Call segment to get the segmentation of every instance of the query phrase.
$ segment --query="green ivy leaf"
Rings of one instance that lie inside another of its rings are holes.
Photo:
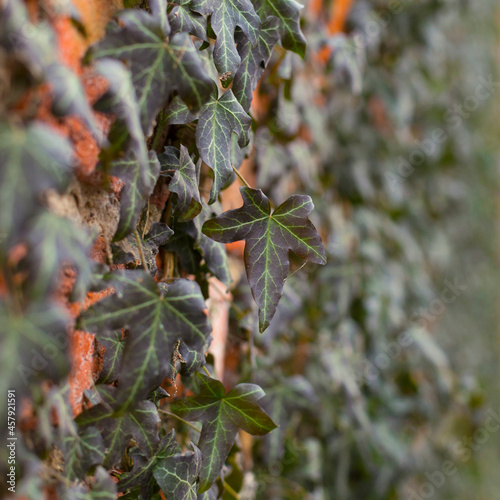
[[[154,468],[159,460],[173,455],[177,448],[174,431],[171,431],[168,435],[164,436],[159,442],[157,447],[152,454],[144,454],[137,448],[130,451],[129,454],[133,459],[134,464],[131,471],[122,475],[118,486],[121,491],[125,491],[136,486],[140,486],[141,495],[144,499],[151,498],[158,488],[153,475]]]
[[[198,13],[191,10],[191,6],[192,0],[175,0],[174,6],[170,12],[168,17],[172,33],[179,33],[183,32],[188,33],[208,42],[207,33],[207,22],[206,18]]]
[[[95,62],[95,70],[108,80],[109,90],[93,105],[96,110],[114,115],[115,119],[110,132],[110,144],[106,157],[115,158],[124,150],[129,154],[133,153],[144,170],[148,170],[149,159],[145,138],[140,119],[140,112],[132,82],[130,73],[123,63],[109,58],[105,58]]]
[[[201,451],[193,445],[194,451],[183,455],[179,453],[158,460],[153,471],[154,477],[164,494],[169,498],[188,500],[197,500],[196,483],[201,467],[202,462]]]
[[[111,331],[105,330],[98,333],[96,337],[100,344],[104,346],[106,350],[103,360],[103,366],[98,381],[101,383],[114,383],[118,378],[120,369],[126,340],[120,331]]]
[[[199,181],[200,165],[196,166],[193,162],[186,147],[181,145],[179,150],[171,146],[166,147],[164,152],[158,157],[161,167],[162,173],[169,172],[174,172],[168,187],[170,192],[174,193],[174,203],[175,211],[179,216],[178,220],[181,222],[195,218],[201,212],[202,208],[198,185]]]
[[[207,491],[212,483],[218,476],[234,442],[239,428],[253,435],[264,435],[277,427],[256,402],[266,395],[259,386],[252,384],[240,384],[236,386],[226,394],[224,387],[221,382],[197,373],[200,384],[200,394],[174,402],[171,406],[171,410],[182,418],[202,422],[202,430],[198,445],[202,454],[202,465],[200,473],[200,480],[199,493]]]
[[[28,272],[28,278],[26,282],[26,289],[30,297],[41,297],[54,291],[60,283],[60,277],[59,273],[62,264],[70,264],[75,267],[78,272],[77,278],[73,290],[73,296],[77,299],[81,299],[86,291],[86,287],[90,280],[92,271],[89,255],[93,239],[86,229],[78,226],[70,220],[56,215],[43,209],[28,225],[24,240],[28,244],[29,252],[21,264]]]
[[[148,456],[154,453],[157,448],[159,440],[158,431],[159,418],[156,405],[150,401],[141,401],[127,412],[123,413],[118,412],[119,406],[118,397],[118,389],[112,386],[100,385],[98,391],[102,401],[79,414],[74,421],[81,427],[93,426],[100,431],[106,446],[106,453],[102,463],[111,468],[120,464],[124,452],[132,438],[141,451]]]
[[[191,4],[191,9],[205,15],[211,15],[211,25],[217,37],[214,50],[214,62],[219,74],[224,76],[222,83],[224,87],[229,86],[240,63],[240,57],[236,49],[234,35],[236,26],[239,26],[252,45],[256,44],[261,22],[259,17],[256,13],[250,0],[193,0]]]
[[[157,157],[155,151],[149,151],[149,158],[146,169],[144,169],[132,151],[124,157],[114,161],[111,165],[110,175],[119,177],[124,181],[125,185],[121,193],[120,218],[117,230],[114,236],[115,241],[122,239],[132,232],[136,228],[141,212],[154,189],[160,173],[160,165]]]
[[[159,247],[165,244],[173,234],[173,230],[168,225],[158,222],[153,222],[148,233],[143,238],[139,236],[142,248],[142,254],[148,266],[152,276],[156,274],[157,268],[156,257],[159,251]],[[135,235],[129,235],[124,239],[111,245],[113,253],[113,260],[115,264],[126,264],[128,269],[132,263],[137,268],[141,263],[141,250],[137,242]]]
[[[218,89],[214,85],[211,99],[204,105],[199,114],[196,130],[196,144],[202,159],[213,171],[214,179],[210,194],[209,204],[214,203],[219,193],[226,185],[233,175],[231,163],[231,151],[232,135],[236,134],[239,138],[238,145],[243,148],[249,141],[248,131],[251,124],[251,119],[236,99],[232,91],[227,91],[218,99]],[[174,100],[172,107],[168,111],[168,124],[183,124],[191,121],[194,117],[178,100]]]
[[[272,53],[273,49],[279,38],[279,20],[275,17],[269,17],[263,22],[256,45],[253,45],[249,40],[237,33],[238,51],[241,57],[242,62],[238,69],[234,78],[232,89],[235,96],[242,106],[245,111],[249,110],[255,88],[267,65]]]
[[[104,468],[99,465],[96,469],[90,488],[87,485],[80,483],[67,487],[63,485],[58,489],[59,497],[62,500],[116,500],[117,496],[117,488],[116,484]]]
[[[216,241],[226,243],[245,239],[245,260],[247,276],[253,296],[259,308],[259,323],[261,333],[266,329],[275,313],[289,269],[289,251],[291,250],[298,256],[316,264],[326,264],[326,258],[321,239],[308,217],[314,207],[310,197],[303,195],[292,195],[272,213],[270,202],[261,190],[242,187],[243,207],[228,211],[206,222],[203,227],[203,232]]]
[[[281,43],[285,49],[293,51],[303,58],[305,55],[306,45],[306,41],[300,29],[300,10],[303,6],[294,0],[256,0],[256,9],[262,19],[266,19],[270,16],[276,16],[279,20],[279,27]]]
[[[51,91],[53,98],[52,107],[52,111],[56,116],[75,115],[80,117],[97,140],[98,144],[103,144],[104,140],[103,134],[98,127],[79,78],[70,68],[62,64],[55,62],[46,68],[45,72],[45,76],[50,84]]]
[[[102,437],[98,430],[94,427],[87,427],[79,432],[77,435],[69,435],[65,437],[62,443],[62,448],[64,456],[64,469],[65,475],[69,480],[84,479],[87,473],[91,467],[101,464],[104,458],[104,451],[105,445]]]
[[[5,302],[0,300],[0,358],[0,390],[6,395],[8,389],[16,389],[19,397],[28,393],[29,386],[33,383],[48,379],[57,382],[67,375],[69,367],[66,355],[68,318],[64,311],[52,304],[41,302],[32,305],[21,314],[16,314],[12,305]],[[3,405],[0,414],[3,418],[7,406]]]
[[[92,58],[96,59],[112,57],[126,62],[130,70],[141,114],[141,121],[146,137],[152,133],[152,127],[157,114],[173,92],[177,91],[184,102],[195,110],[200,108],[210,97],[213,81],[207,77],[196,49],[187,33],[178,33],[167,39],[170,29],[160,15],[154,15],[142,10],[125,10],[119,16],[118,23],[111,24],[104,39],[92,48],[90,53]],[[166,12],[166,4],[163,0],[158,2],[158,13]]]
[[[62,194],[68,185],[72,169],[73,153],[69,142],[60,135],[52,131],[50,127],[37,122],[33,122],[25,128],[21,128],[4,123],[0,123],[0,235],[1,247],[5,248],[5,238],[10,236],[14,229],[22,228],[29,217],[39,210],[39,199],[41,194],[51,188]]]
[[[161,284],[157,285],[151,276],[142,271],[127,271],[113,275],[111,282],[118,292],[106,298],[94,305],[80,317],[80,326],[87,331],[95,332],[103,328],[114,329],[127,328],[129,332],[123,358],[118,397],[121,409],[129,408],[137,401],[147,396],[151,390],[155,389],[171,371],[171,359],[175,346],[180,340],[196,351],[204,352],[210,339],[210,327],[205,311],[205,303],[198,285],[192,281],[181,279],[169,285]]]

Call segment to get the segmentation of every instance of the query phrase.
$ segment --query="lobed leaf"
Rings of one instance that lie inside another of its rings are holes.
[[[121,193],[120,216],[119,223],[114,238],[115,241],[122,239],[132,232],[136,227],[142,210],[153,191],[160,174],[160,165],[157,157],[155,151],[149,151],[147,167],[145,169],[132,150],[127,155],[111,163],[110,174],[119,177],[124,181],[125,185]]]
[[[115,22],[109,26],[105,38],[91,49],[90,55],[93,59],[112,58],[126,62],[130,70],[140,112],[142,126],[146,137],[152,133],[154,120],[159,111],[170,97],[173,91],[177,91],[184,102],[195,110],[199,109],[210,97],[213,81],[207,77],[196,49],[187,33],[176,33],[167,40],[170,30],[166,16],[166,2],[162,0],[155,0],[155,15],[142,10],[124,10],[119,17],[119,24]]]
[[[200,165],[195,165],[192,160],[186,147],[181,145],[180,150],[171,146],[166,147],[164,152],[158,157],[162,172],[174,172],[168,187],[170,192],[174,193],[174,205],[175,211],[179,216],[178,220],[181,222],[195,218],[201,212],[202,208],[198,185],[199,181]]]
[[[33,216],[40,208],[40,195],[51,188],[62,194],[68,185],[72,171],[73,151],[68,141],[49,127],[38,122],[33,122],[24,129],[7,123],[0,123],[0,247],[5,248],[5,238],[11,238],[14,230],[23,227],[29,217]]]
[[[198,444],[202,457],[202,464],[200,472],[200,483],[198,492],[202,493],[208,490],[219,474],[233,444],[239,428],[253,435],[264,435],[277,427],[257,403],[265,394],[259,386],[252,384],[240,384],[236,386],[226,394],[224,387],[221,382],[197,373],[200,384],[200,391],[198,395],[175,401],[171,406],[171,410],[182,418],[202,422],[202,430]]]
[[[250,0],[192,0],[191,9],[202,14],[211,16],[211,25],[217,38],[214,50],[214,62],[219,74],[223,75],[222,84],[227,88],[231,82],[240,63],[240,57],[236,49],[234,35],[237,25],[241,29],[252,45],[256,44],[261,23],[260,19],[256,12]]]
[[[273,49],[279,38],[279,20],[275,17],[269,17],[263,22],[258,39],[257,44],[253,44],[247,39],[242,36],[237,36],[238,46],[238,51],[241,57],[242,62],[238,69],[234,78],[232,89],[235,96],[242,106],[245,111],[249,110],[255,88],[271,56]]]
[[[208,43],[208,39],[206,34],[207,28],[207,18],[196,12],[191,9],[192,0],[175,0],[174,6],[170,12],[168,17],[172,33],[179,33],[184,32],[195,36]]]
[[[293,251],[298,256],[314,263],[325,264],[326,258],[321,239],[308,217],[314,207],[310,197],[302,195],[292,195],[272,213],[269,199],[258,189],[243,187],[240,190],[243,200],[243,207],[226,212],[206,222],[203,226],[203,233],[216,241],[226,243],[242,240],[246,241],[244,256],[248,281],[254,298],[259,308],[259,321],[261,333],[266,329],[275,313],[289,269],[289,250]]]
[[[225,187],[232,177],[233,173],[231,163],[231,147],[233,134],[237,134],[239,147],[244,147],[249,141],[248,133],[251,123],[251,119],[236,99],[231,89],[218,98],[218,90],[214,84],[211,98],[200,111],[196,131],[196,144],[202,160],[213,170],[214,178],[210,194],[209,204],[214,203],[220,191]],[[168,124],[182,124],[187,123],[195,118],[180,101],[175,99],[168,111]]]
[[[303,6],[294,0],[256,0],[256,9],[262,19],[266,19],[270,16],[276,16],[279,20],[279,29],[281,42],[284,48],[298,54],[303,58],[305,55],[306,45],[306,41],[300,29],[300,10]]]
[[[118,390],[113,386],[99,385],[98,390],[101,402],[82,412],[75,420],[80,427],[95,427],[100,431],[106,446],[106,452],[102,463],[110,468],[120,464],[125,450],[129,444],[132,438],[140,450],[147,455],[153,454],[157,448],[159,442],[158,431],[159,418],[156,406],[150,401],[141,401],[124,413],[119,412]]]
[[[126,328],[129,332],[124,352],[120,377],[118,400],[122,410],[132,407],[134,403],[144,398],[154,389],[159,386],[164,378],[171,373],[171,360],[175,345],[180,341],[186,344],[192,349],[204,353],[211,339],[210,334],[211,329],[205,311],[205,304],[198,285],[188,280],[178,280],[169,285],[162,284],[157,285],[151,276],[142,271],[128,271],[114,274],[110,283],[116,288],[117,293],[104,299],[93,306],[80,317],[79,323],[84,330],[94,332],[104,329],[114,329]]]

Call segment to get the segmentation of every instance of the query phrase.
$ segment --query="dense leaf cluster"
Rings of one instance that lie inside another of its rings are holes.
[[[16,95],[7,104],[0,122],[1,243],[0,254],[6,291],[2,299],[2,388],[17,390],[18,398],[30,396],[52,408],[46,392],[39,384],[50,382],[60,410],[59,422],[46,422],[43,439],[22,456],[24,467],[49,468],[50,455],[62,454],[60,466],[66,480],[57,484],[60,498],[114,498],[119,491],[127,493],[123,498],[156,498],[160,490],[170,498],[217,498],[224,489],[223,467],[240,430],[262,436],[277,427],[258,404],[265,394],[257,384],[238,384],[226,394],[222,382],[198,374],[198,381],[186,381],[198,395],[174,402],[169,409],[180,418],[202,423],[200,439],[193,439],[192,452],[182,452],[177,443],[182,441],[160,421],[159,401],[169,396],[160,385],[180,373],[187,378],[204,366],[212,335],[205,304],[209,276],[216,276],[228,287],[231,281],[225,249],[221,242],[246,241],[245,259],[250,287],[260,310],[261,331],[266,329],[275,313],[289,269],[289,250],[309,261],[323,264],[327,261],[319,235],[307,217],[314,207],[309,196],[294,196],[271,213],[270,202],[260,190],[242,189],[243,208],[213,218],[220,192],[234,181],[236,170],[249,150],[252,120],[249,111],[253,93],[277,43],[303,56],[306,44],[299,26],[299,7],[291,0],[272,2],[190,0],[169,4],[164,0],[150,0],[141,8],[124,9],[111,21],[103,38],[89,49],[84,61],[107,81],[107,90],[91,109],[78,77],[57,59],[56,41],[48,20],[33,24],[22,1],[6,0],[0,8],[0,47],[11,71],[10,97],[18,82],[29,82],[26,92],[48,87],[54,115],[72,115],[83,121],[102,149],[98,166],[104,190],[111,176],[122,181],[119,215],[109,250],[109,268],[93,264],[89,253],[96,234],[56,213],[50,200],[65,195],[76,182],[77,163],[71,143],[38,119],[23,109],[15,117]],[[64,381],[69,372],[66,331],[71,321],[54,299],[61,285],[61,271],[74,276],[72,299],[82,300],[88,291],[106,290],[106,296],[79,316],[76,328],[93,333],[105,352],[97,386],[87,392],[86,409],[74,420],[61,421],[69,412]],[[113,122],[108,137],[103,137],[95,123],[95,110],[110,116]],[[167,202],[153,210],[148,201],[155,189],[167,187],[170,193]],[[213,183],[207,200],[201,194],[210,177]],[[35,488],[36,478],[30,474],[26,489]],[[103,467],[119,478],[111,482]],[[173,268],[163,265],[177,255]]]

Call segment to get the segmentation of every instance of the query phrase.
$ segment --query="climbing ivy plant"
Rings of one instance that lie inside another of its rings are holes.
[[[261,189],[241,188],[242,208],[221,213],[218,202],[222,191],[234,182],[246,182],[238,171],[253,136],[250,109],[252,95],[277,43],[303,57],[306,43],[300,29],[298,4],[292,0],[269,1],[153,0],[120,11],[110,23],[104,37],[90,48],[84,59],[90,70],[106,80],[107,90],[91,109],[76,75],[56,59],[57,49],[50,24],[43,19],[34,24],[20,0],[4,0],[0,6],[0,48],[9,73],[6,104],[0,109],[0,250],[2,281],[1,385],[47,408],[37,415],[44,424],[43,436],[22,448],[22,468],[42,467],[59,456],[63,479],[56,482],[60,498],[115,498],[118,492],[131,499],[171,498],[212,499],[235,490],[225,481],[225,465],[240,429],[261,437],[277,427],[259,404],[265,392],[255,384],[241,383],[227,391],[206,366],[212,330],[206,313],[207,280],[212,274],[228,286],[231,280],[224,243],[246,240],[245,263],[251,291],[259,308],[261,333],[271,324],[289,272],[289,253],[319,265],[327,262],[321,239],[308,217],[314,207],[309,195],[294,195],[275,209]],[[31,96],[48,87],[54,115],[72,115],[82,120],[100,147],[100,189],[107,190],[112,179],[121,181],[119,216],[107,249],[107,267],[93,263],[89,253],[97,234],[56,212],[50,200],[64,195],[76,180],[77,161],[71,144],[37,115],[38,101]],[[105,296],[78,317],[76,328],[93,333],[105,349],[100,377],[95,387],[87,390],[84,411],[73,421],[68,406],[64,381],[69,372],[64,331],[71,322],[54,300],[63,271],[74,275],[73,300],[82,300],[87,292],[105,291]],[[199,422],[193,434],[168,432],[165,415],[173,422]],[[96,125],[95,111],[106,114],[113,123],[106,138]],[[184,398],[176,396],[178,372],[194,395]],[[171,193],[152,209],[150,196],[166,187]],[[80,22],[69,2],[64,7],[78,26]],[[51,384],[51,398],[39,387],[42,382]],[[167,410],[162,402],[170,395],[176,399]],[[30,105],[19,106],[22,89]],[[39,485],[34,478],[26,489],[34,492]],[[55,410],[57,422],[48,415]]]

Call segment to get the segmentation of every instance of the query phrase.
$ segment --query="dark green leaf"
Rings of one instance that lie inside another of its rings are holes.
[[[220,190],[224,188],[233,175],[231,164],[231,152],[232,134],[236,134],[239,138],[238,145],[243,148],[249,141],[248,131],[251,124],[251,118],[244,110],[236,99],[231,90],[224,93],[221,97],[217,99],[218,91],[214,84],[211,100],[204,105],[200,112],[196,129],[196,142],[201,158],[214,171],[214,179],[210,195],[209,203],[215,202]],[[172,111],[170,108],[168,122],[172,124],[180,124],[185,123],[193,118],[189,111],[176,100],[173,104]]]
[[[174,91],[178,91],[184,102],[194,109],[199,109],[209,98],[213,82],[206,75],[196,49],[187,33],[178,33],[167,39],[169,30],[162,18],[141,10],[129,10],[121,13],[118,23],[111,24],[104,39],[92,48],[91,55],[96,59],[112,57],[126,62],[130,70],[141,114],[141,121],[146,137],[152,133],[152,126],[159,111]],[[159,12],[166,12],[166,3],[162,0],[159,4]]]
[[[114,383],[118,378],[120,369],[126,340],[121,332],[116,330],[112,331],[105,330],[100,332],[96,335],[97,340],[104,346],[106,350],[103,360],[103,366],[98,381],[101,383]]]
[[[76,484],[69,487],[62,485],[58,490],[60,500],[115,500],[117,497],[117,489],[116,484],[105,469],[98,465],[95,472],[94,477],[91,483],[91,488],[82,483]]]
[[[192,0],[175,0],[173,9],[170,12],[168,17],[171,27],[172,33],[177,33],[184,32],[195,36],[205,41],[209,41],[206,34],[207,28],[207,21],[205,17],[194,11],[190,8]]]
[[[174,455],[158,460],[153,471],[154,476],[161,489],[167,498],[190,500],[197,500],[196,483],[199,473],[201,467],[202,459],[200,451],[197,447],[193,447],[195,451],[183,455],[178,453]]]
[[[53,113],[59,116],[70,115],[75,115],[81,118],[100,145],[104,140],[103,135],[98,126],[82,87],[80,80],[74,72],[68,67],[57,62],[55,62],[46,68],[45,73],[46,79],[50,82],[52,97],[53,95],[52,109]]]
[[[69,142],[60,135],[52,131],[50,127],[37,122],[32,122],[27,128],[20,128],[0,122],[0,240],[4,241],[14,228],[21,228],[29,217],[39,208],[39,197],[45,190],[54,189],[61,194],[67,186],[72,169],[73,153]]]
[[[116,118],[111,129],[110,138],[114,144],[110,146],[111,152],[111,158],[116,158],[121,152],[126,150],[130,154],[134,154],[144,171],[148,170],[149,160],[145,139],[140,120],[140,110],[136,98],[129,70],[121,62],[108,58],[96,61],[95,68],[108,81],[109,89],[97,102],[94,107],[99,111],[113,114]]]
[[[274,16],[278,18],[280,23],[279,27],[281,43],[285,49],[290,50],[304,57],[306,48],[306,41],[300,29],[300,10],[303,6],[294,0],[256,0],[256,9],[262,19],[266,19],[270,16]]]
[[[200,165],[195,166],[185,146],[181,145],[179,150],[171,146],[166,147],[164,153],[158,156],[162,171],[174,171],[173,176],[169,184],[169,191],[175,194],[174,203],[175,211],[179,216],[178,220],[181,222],[195,218],[200,212],[202,208],[198,185],[199,179]]]
[[[113,467],[120,464],[123,454],[132,438],[143,454],[149,456],[155,453],[159,441],[158,430],[159,417],[155,404],[150,401],[141,401],[129,411],[125,413],[117,413],[118,405],[117,399],[118,391],[115,387],[102,385],[98,387],[102,402],[82,412],[76,419],[77,424],[82,427],[93,426],[100,431],[106,446],[106,454],[103,462],[106,466]]]
[[[175,454],[177,447],[173,430],[172,432],[162,438],[157,447],[152,454],[144,454],[138,449],[131,450],[130,454],[134,461],[134,465],[131,471],[122,475],[118,488],[122,491],[132,488],[136,486],[140,486],[141,494],[143,498],[148,499],[157,491],[157,486],[153,474],[157,461]]]
[[[144,240],[140,235],[139,238],[141,243],[143,256],[153,277],[157,270],[156,257],[159,251],[159,247],[165,244],[173,234],[173,231],[167,224],[154,222],[151,225],[149,233],[145,235]],[[133,268],[138,267],[141,263],[141,251],[138,245],[137,240],[135,235],[130,235],[122,240],[111,245],[113,252],[113,260],[115,264],[134,264]]]
[[[176,254],[181,266],[187,273],[196,275],[199,271],[202,256],[199,249],[194,246],[198,239],[198,230],[196,226],[196,221],[188,221],[186,222],[176,222],[173,227],[174,229],[174,234],[165,246],[165,250]]]
[[[25,240],[30,250],[21,264],[28,270],[28,278],[26,282],[26,288],[31,297],[40,297],[52,292],[56,289],[60,282],[60,271],[63,264],[74,266],[78,273],[73,292],[74,298],[81,299],[86,291],[86,286],[90,280],[92,270],[89,254],[93,238],[88,233],[86,229],[77,225],[68,219],[59,216],[44,210],[28,224]]]
[[[239,384],[226,394],[224,387],[221,382],[199,374],[197,376],[200,382],[200,391],[198,395],[174,402],[170,407],[173,412],[185,419],[202,422],[202,430],[198,446],[202,454],[202,466],[200,474],[200,480],[199,493],[206,491],[217,477],[234,442],[238,430],[242,429],[253,435],[264,435],[277,427],[256,402],[266,394],[259,386],[252,384]]]
[[[260,332],[266,329],[275,313],[289,269],[289,251],[313,263],[326,264],[326,258],[321,239],[308,217],[314,207],[310,197],[302,195],[292,195],[272,213],[269,199],[259,190],[242,187],[243,207],[228,211],[206,222],[203,227],[203,232],[214,240],[225,243],[241,240],[245,240],[245,261],[248,280],[255,300],[259,307]]]
[[[119,177],[124,181],[125,185],[121,193],[120,219],[117,230],[114,236],[114,240],[118,240],[122,239],[129,234],[136,228],[141,212],[153,190],[160,173],[160,166],[155,151],[149,151],[149,161],[145,169],[138,160],[133,151],[130,151],[127,155],[120,159],[114,161],[111,166],[110,174]]]
[[[164,378],[171,373],[171,360],[175,345],[180,341],[184,342],[192,349],[204,352],[210,339],[210,327],[204,310],[205,304],[198,285],[188,280],[178,280],[169,285],[162,284],[157,285],[149,275],[141,271],[128,271],[114,275],[111,284],[117,289],[117,293],[102,300],[87,311],[80,319],[80,323],[86,331],[98,331],[102,328],[114,329],[127,328],[129,333],[125,348],[120,378],[118,399],[122,409],[130,408],[134,402],[146,397],[150,391],[159,386]]]
[[[84,479],[90,468],[96,465],[101,464],[104,458],[104,451],[105,445],[102,437],[98,430],[94,427],[87,427],[78,433],[78,435],[70,435],[65,437],[62,444],[62,448],[64,456],[64,469],[65,475],[69,480]]]
[[[238,69],[234,78],[232,89],[235,96],[242,106],[245,111],[249,110],[255,88],[271,56],[273,49],[279,38],[279,20],[275,17],[269,17],[263,23],[259,34],[258,43],[254,46],[250,41],[240,34],[237,35],[238,49],[242,62]]]
[[[211,25],[217,37],[214,52],[214,59],[215,65],[219,73],[224,76],[222,83],[225,87],[229,86],[240,63],[240,57],[236,49],[234,35],[236,26],[239,26],[252,45],[256,44],[261,22],[259,17],[256,13],[250,0],[193,0],[191,4],[191,9],[205,15],[211,15]]]
[[[38,302],[21,314],[16,314],[11,305],[1,301],[0,306],[0,390],[6,395],[8,389],[17,389],[19,398],[23,394],[29,394],[28,389],[31,384],[46,379],[50,379],[56,382],[60,380],[68,373],[69,365],[66,355],[66,350],[68,342],[66,329],[68,325],[68,318],[62,309],[48,303]],[[7,406],[3,405],[1,415],[5,412]]]

